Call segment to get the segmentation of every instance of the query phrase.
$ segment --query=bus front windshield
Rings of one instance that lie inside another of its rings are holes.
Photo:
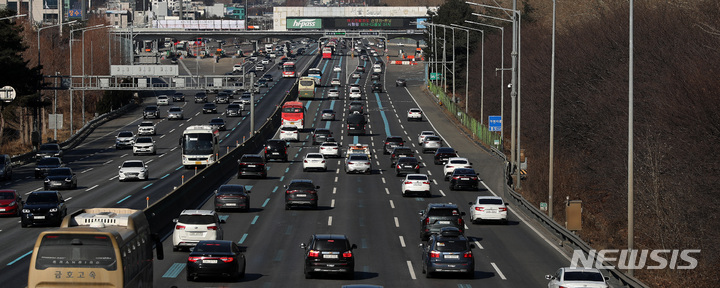
[[[303,111],[303,109],[298,107],[285,107],[283,108],[282,109],[282,113],[302,113]]]
[[[183,153],[187,155],[209,155],[214,153],[213,148],[213,138],[212,134],[208,133],[192,133],[188,134],[185,134],[183,138],[182,145]]]
[[[294,72],[295,70],[295,66],[293,65],[284,65],[283,67],[283,71],[288,72]]]
[[[113,271],[117,269],[117,261],[115,251],[110,238],[105,235],[83,234],[47,234],[43,238],[37,252],[35,268],[42,270],[53,267],[78,267],[101,268],[109,271]]]
[[[314,81],[302,80],[304,81],[300,81],[300,86],[312,86],[314,83]]]

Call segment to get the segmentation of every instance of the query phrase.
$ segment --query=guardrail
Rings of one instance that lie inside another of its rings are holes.
[[[546,214],[538,209],[509,186],[505,185],[505,194],[510,196],[516,205],[523,208],[538,221],[543,224],[544,228],[555,235],[566,243],[581,250],[587,255],[592,248],[579,237],[547,216]],[[627,287],[641,287],[646,288],[647,286],[635,278],[627,275],[616,267],[615,269],[606,269],[613,279]],[[458,117],[464,119],[467,115],[462,113],[439,88],[435,86],[430,86],[429,92],[438,94],[434,95],[442,102],[442,107],[456,115],[461,115],[464,117]],[[507,156],[501,151],[488,143],[496,138],[487,136],[476,136],[480,141],[489,146],[491,151],[498,157],[507,162]],[[480,135],[487,131],[487,127],[478,128],[476,127],[469,127],[464,123],[471,122],[463,120],[462,124],[474,131],[481,131]],[[478,124],[476,120],[474,124]],[[604,264],[610,265],[608,262]]]

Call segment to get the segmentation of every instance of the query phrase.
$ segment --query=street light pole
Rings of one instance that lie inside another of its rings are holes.
[[[634,98],[633,67],[634,54],[633,23],[633,11],[634,1],[630,0],[629,14],[629,74],[628,83],[629,92],[628,97],[629,101],[628,118],[628,196],[628,250],[633,252],[634,240],[634,187],[634,173],[633,175],[634,168],[633,155],[634,157],[633,144],[633,121],[634,116],[633,105]],[[630,261],[630,266],[627,273],[632,277],[634,273],[634,261]]]
[[[480,32],[482,36],[481,41],[481,112],[480,116],[481,120],[481,125],[485,123],[483,122],[484,102],[484,30],[472,28],[455,24],[450,25],[458,28],[467,31],[467,48],[466,67],[469,67],[469,31],[472,30],[478,32]],[[466,71],[466,102],[465,113],[468,113],[468,91],[469,81],[467,77],[468,71]]]
[[[550,101],[550,121],[549,162],[548,203],[548,215],[550,219],[553,219],[553,185],[554,153],[554,106],[555,72],[555,49],[556,15],[556,0],[553,0],[552,25],[552,42],[551,65],[551,78]]]
[[[86,124],[85,119],[85,88],[84,90],[85,85],[84,81],[86,77],[85,70],[85,48],[84,39],[85,32],[98,29],[106,28],[111,25],[106,26],[102,24],[98,24],[90,27],[83,28],[82,31],[82,84],[83,88],[82,93],[82,105],[81,109],[82,113],[83,126]],[[92,64],[92,58],[91,60],[91,66]]]

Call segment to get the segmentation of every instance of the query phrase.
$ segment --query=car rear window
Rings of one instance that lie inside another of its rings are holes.
[[[421,175],[410,175],[406,177],[409,179],[407,180],[426,180],[428,179],[427,176]]]
[[[465,240],[449,240],[445,241],[438,241],[435,246],[435,250],[442,252],[451,252],[466,251],[467,249],[467,241]]]
[[[349,160],[354,161],[364,161],[362,160],[366,161],[368,160],[366,156],[358,155],[354,155],[349,157]]]
[[[601,282],[605,279],[601,273],[591,272],[565,272],[564,275],[564,280],[567,281],[594,281]]]
[[[38,165],[59,165],[60,163],[60,159],[52,157],[48,158],[44,158],[40,160],[37,164]]]
[[[440,138],[436,136],[428,136],[424,139],[427,141],[440,141]]]
[[[312,184],[314,183],[304,182],[295,182],[297,183],[292,183],[288,186],[288,190],[314,190],[315,188],[316,187]]]
[[[430,209],[429,213],[429,216],[457,216],[460,214],[458,210],[454,208],[437,208],[433,209]]]
[[[189,224],[214,224],[215,222],[215,217],[211,215],[180,215],[179,220],[178,218],[178,223]]]
[[[348,241],[343,240],[325,239],[320,239],[315,241],[315,250],[328,251],[345,251],[349,250],[349,246],[347,242]]]
[[[241,158],[241,162],[262,162],[263,160],[263,158],[259,156],[244,156]]]
[[[143,163],[138,161],[132,161],[130,162],[126,162],[121,166],[126,167],[143,167]]]
[[[478,204],[490,204],[501,205],[503,204],[503,200],[501,199],[479,199],[478,202]]]
[[[403,157],[398,160],[398,163],[415,163],[418,161],[413,157]]]
[[[451,161],[450,162],[450,163],[455,164],[465,164],[468,162],[465,160],[453,160]]]
[[[324,158],[322,154],[309,154],[305,157],[308,158],[320,158],[318,159]]]
[[[196,245],[196,246],[193,251],[194,252],[226,252],[224,253],[230,252],[230,245],[224,243],[210,242],[201,242]]]

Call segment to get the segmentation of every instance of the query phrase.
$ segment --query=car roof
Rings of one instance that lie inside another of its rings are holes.
[[[458,207],[456,204],[448,203],[430,203],[426,206],[429,208],[449,208],[458,209]]]
[[[126,160],[122,163],[132,163],[136,162],[145,163],[141,160]]]
[[[313,238],[321,240],[345,240],[349,239],[344,235],[338,234],[315,234],[314,233]]]
[[[180,215],[214,215],[216,214],[214,210],[191,210],[187,209],[189,210],[183,210]]]

